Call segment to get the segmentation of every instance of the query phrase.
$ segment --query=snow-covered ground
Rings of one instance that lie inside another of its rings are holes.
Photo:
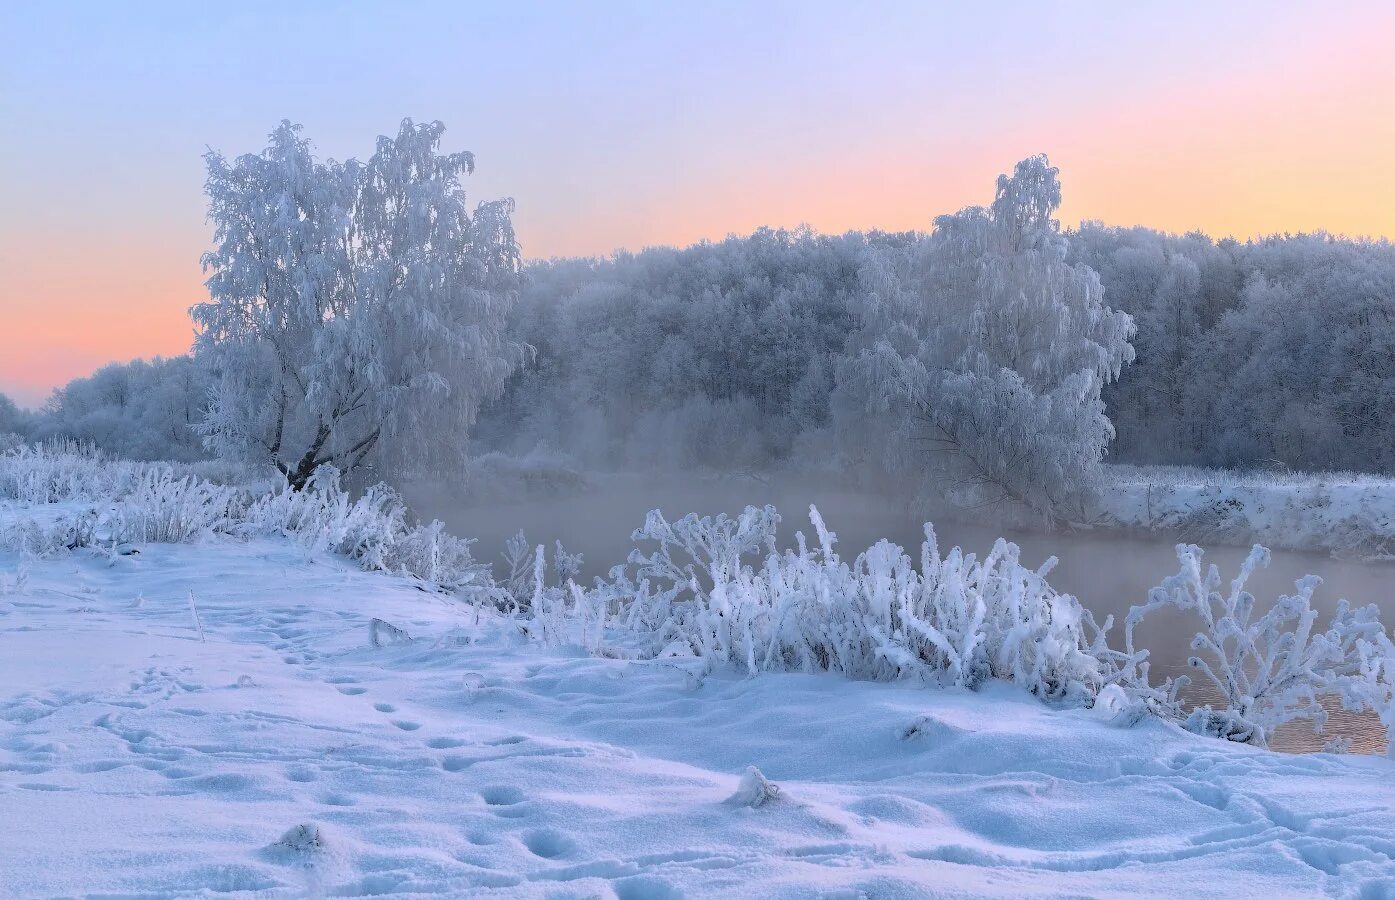
[[[971,693],[798,674],[697,674],[696,661],[626,661],[541,650],[504,618],[477,614],[454,599],[278,539],[216,540],[196,545],[146,545],[140,555],[110,558],[84,552],[31,562],[16,587],[17,557],[0,555],[0,801],[0,895],[158,897],[241,892],[256,896],[411,895],[661,898],[684,896],[1171,896],[1212,890],[1230,896],[1395,897],[1395,762],[1373,757],[1278,754],[1189,734],[1154,719],[1130,730],[1111,727],[1086,710],[1055,710],[1006,685]],[[773,800],[751,807],[740,777],[753,764],[780,788]],[[406,630],[412,642],[370,644],[374,617]]]

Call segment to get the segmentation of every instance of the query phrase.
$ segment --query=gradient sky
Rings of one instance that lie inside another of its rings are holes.
[[[35,405],[55,386],[111,360],[184,352],[193,334],[185,309],[204,295],[198,257],[207,246],[201,153],[210,145],[230,155],[258,150],[281,117],[299,121],[325,157],[363,156],[405,116],[447,122],[446,149],[473,149],[479,168],[467,185],[476,198],[515,197],[517,229],[527,257],[591,254],[747,232],[759,225],[809,224],[820,230],[926,228],[932,215],[991,199],[993,178],[1026,154],[1045,151],[1062,170],[1065,222],[1087,219],[1238,236],[1322,228],[1348,234],[1395,235],[1395,3],[910,2],[512,3],[38,3],[0,2],[0,392]]]

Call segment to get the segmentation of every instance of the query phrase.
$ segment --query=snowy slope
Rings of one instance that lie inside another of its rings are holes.
[[[833,676],[698,674],[679,661],[639,662],[548,653],[527,642],[514,625],[332,557],[309,558],[287,540],[146,546],[141,555],[110,560],[83,553],[27,564],[27,577],[0,599],[0,895],[161,897],[244,892],[261,897],[407,895],[663,898],[667,897],[1165,896],[1187,895],[1395,897],[1395,762],[1368,757],[1286,756],[1191,735],[1157,722],[1117,730],[1082,710],[1053,710],[1008,687],[972,693],[849,681]],[[730,801],[748,764],[780,786],[775,799],[754,808]],[[400,626],[416,640],[374,648],[368,641],[374,616]],[[0,578],[13,583],[18,559],[0,553]]]

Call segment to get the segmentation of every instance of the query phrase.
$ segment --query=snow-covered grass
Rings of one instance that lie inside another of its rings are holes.
[[[0,551],[11,550],[41,557],[84,547],[104,547],[114,553],[133,543],[189,543],[220,536],[284,535],[293,539],[308,553],[335,552],[357,561],[364,569],[412,576],[434,587],[471,592],[490,589],[487,569],[471,558],[470,542],[447,533],[440,522],[415,523],[400,496],[384,486],[373,487],[354,498],[331,468],[322,469],[302,492],[265,483],[218,483],[197,473],[224,474],[219,467],[117,461],[75,443],[15,448],[0,455]]]
[[[1111,711],[1051,706],[1006,683],[928,690],[916,682],[868,683],[817,672],[746,674],[694,658],[621,659],[546,648],[523,637],[517,619],[459,601],[279,537],[145,545],[139,555],[113,557],[86,551],[22,563],[13,551],[0,554],[0,767],[0,895],[243,896],[697,897],[1174,896],[1207,885],[1258,896],[1389,896],[1395,875],[1395,763],[1381,758],[1329,755],[1289,756],[1191,734],[1158,717],[1120,728]]]
[[[1260,543],[1277,548],[1321,551],[1364,560],[1395,561],[1395,480],[1357,473],[1245,473],[1214,469],[1107,465],[1099,496],[1099,516],[1101,525],[1176,534],[1191,542]]]

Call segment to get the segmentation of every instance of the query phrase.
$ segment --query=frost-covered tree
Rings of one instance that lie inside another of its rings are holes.
[[[1099,277],[1087,266],[1067,261],[1068,244],[1054,216],[1062,198],[1057,172],[1042,155],[1019,162],[1012,176],[1000,176],[993,204],[937,218],[932,236],[908,250],[872,253],[865,275],[869,296],[859,354],[843,375],[846,381],[867,391],[874,408],[891,414],[901,441],[901,457],[927,473],[939,491],[969,505],[1010,500],[1050,514],[1067,512],[1089,484],[1113,434],[1100,391],[1133,358],[1131,318],[1104,305]],[[929,455],[906,453],[906,446],[924,446]]]
[[[209,416],[202,428],[210,446],[222,456],[272,463],[298,489],[324,464],[348,472],[367,465],[422,466],[453,464],[462,457],[466,433],[484,400],[498,392],[521,352],[504,334],[505,317],[517,291],[520,264],[508,200],[483,203],[469,211],[460,178],[474,170],[469,152],[440,153],[442,123],[415,124],[408,118],[394,137],[381,137],[368,161],[317,161],[299,126],[284,121],[272,134],[266,150],[229,161],[216,152],[207,153],[209,216],[215,227],[215,248],[203,257],[210,299],[190,310],[200,329],[195,348],[217,373]]]

